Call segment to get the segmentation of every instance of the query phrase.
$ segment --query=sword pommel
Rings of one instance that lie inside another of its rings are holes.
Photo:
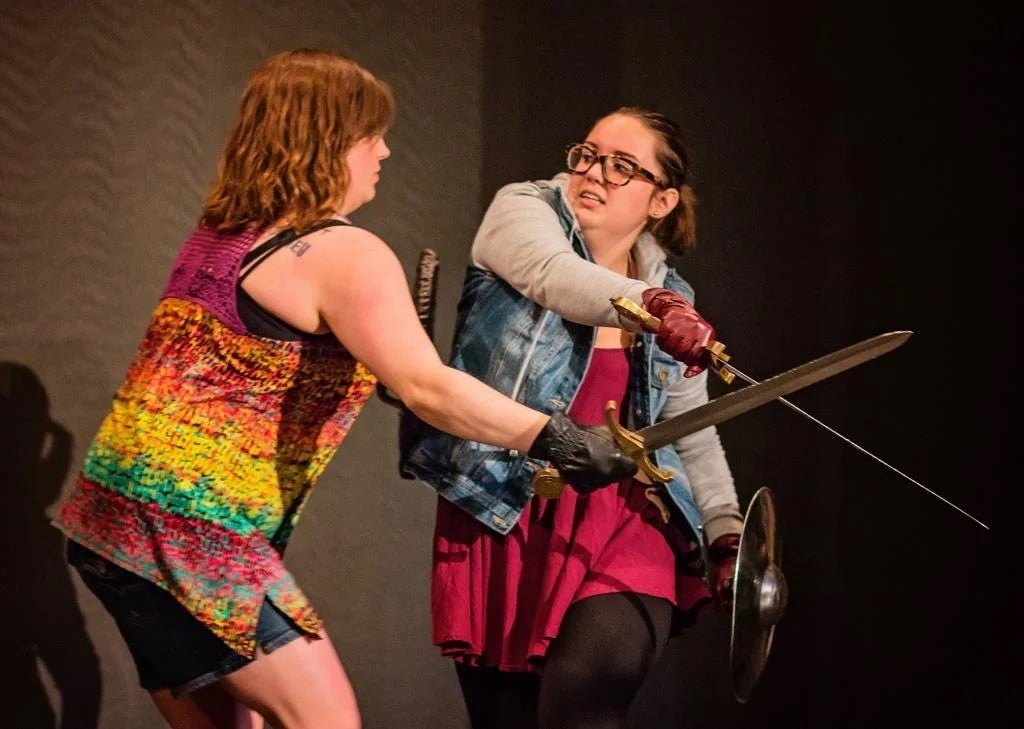
[[[532,480],[533,491],[537,495],[546,498],[558,498],[564,489],[566,484],[556,469],[549,467],[536,472]]]

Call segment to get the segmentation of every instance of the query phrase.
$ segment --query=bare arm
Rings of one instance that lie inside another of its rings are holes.
[[[324,245],[314,246],[308,253],[314,276],[315,295],[321,315],[343,346],[424,421],[457,436],[502,447],[527,451],[548,419],[546,415],[523,406],[467,374],[444,365],[418,318],[401,264],[388,245],[370,232],[356,228],[337,228],[324,235]]]
[[[641,304],[641,293],[652,284],[625,277],[584,259],[574,252],[553,209],[544,198],[554,193],[544,183],[522,182],[507,185],[499,190],[486,212],[473,242],[472,259],[475,265],[495,273],[523,295],[568,320],[591,326],[608,326],[635,329],[633,322],[621,321],[609,303],[610,298],[624,296]]]

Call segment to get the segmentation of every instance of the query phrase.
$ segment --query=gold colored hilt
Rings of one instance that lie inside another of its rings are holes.
[[[614,401],[607,401],[605,408],[605,417],[606,423],[620,449],[635,461],[639,470],[653,482],[667,483],[672,479],[673,473],[669,470],[660,469],[650,460],[644,439],[641,435],[625,428],[620,424],[615,416],[616,406]]]
[[[652,315],[639,305],[629,298],[623,297],[615,297],[610,300],[613,306],[619,314],[621,316],[637,323],[645,330],[654,333],[658,331],[661,323],[660,319]]]
[[[551,499],[558,498],[561,494],[565,487],[566,483],[555,468],[549,467],[541,470],[536,473],[533,478],[532,483],[534,494],[542,497]]]
[[[704,348],[708,355],[709,359],[708,367],[727,384],[731,384],[735,378],[734,373],[727,368],[726,364],[731,357],[725,353],[725,346],[722,342],[711,340]]]
[[[607,401],[604,412],[606,424],[620,449],[636,462],[639,470],[653,482],[668,483],[674,474],[670,471],[658,468],[649,458],[643,437],[621,426],[616,417],[617,408],[614,401]],[[558,498],[567,484],[556,469],[549,467],[537,472],[532,481],[534,493],[545,498]]]
[[[610,299],[613,306],[621,316],[637,323],[645,330],[654,333],[660,328],[661,320],[654,316],[630,299],[622,296]],[[708,367],[727,384],[731,384],[736,376],[725,366],[730,358],[725,352],[725,347],[724,343],[712,340],[703,347],[709,359]]]

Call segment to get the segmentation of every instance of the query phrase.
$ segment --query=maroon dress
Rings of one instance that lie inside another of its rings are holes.
[[[433,641],[445,655],[470,665],[494,666],[507,671],[541,670],[546,652],[571,604],[591,596],[619,592],[638,593],[666,599],[681,611],[679,625],[691,622],[698,607],[710,598],[700,568],[698,547],[674,517],[666,524],[668,497],[655,488],[631,478],[583,496],[568,487],[557,500],[534,496],[511,531],[501,536],[444,498],[438,500],[432,579]],[[624,349],[597,349],[568,415],[581,424],[603,424],[605,402],[615,400],[621,413],[628,382],[628,360]]]

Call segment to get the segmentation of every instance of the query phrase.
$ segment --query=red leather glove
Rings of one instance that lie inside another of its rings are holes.
[[[740,539],[740,533],[728,533],[720,536],[713,541],[708,550],[710,561],[709,580],[715,607],[723,611],[731,609],[733,601],[733,583]]]
[[[683,376],[692,377],[705,371],[708,360],[704,346],[715,338],[715,330],[684,297],[672,291],[662,288],[651,288],[644,291],[642,295],[643,304],[648,313],[660,319],[661,323],[655,338],[659,347],[678,361],[688,365]]]

